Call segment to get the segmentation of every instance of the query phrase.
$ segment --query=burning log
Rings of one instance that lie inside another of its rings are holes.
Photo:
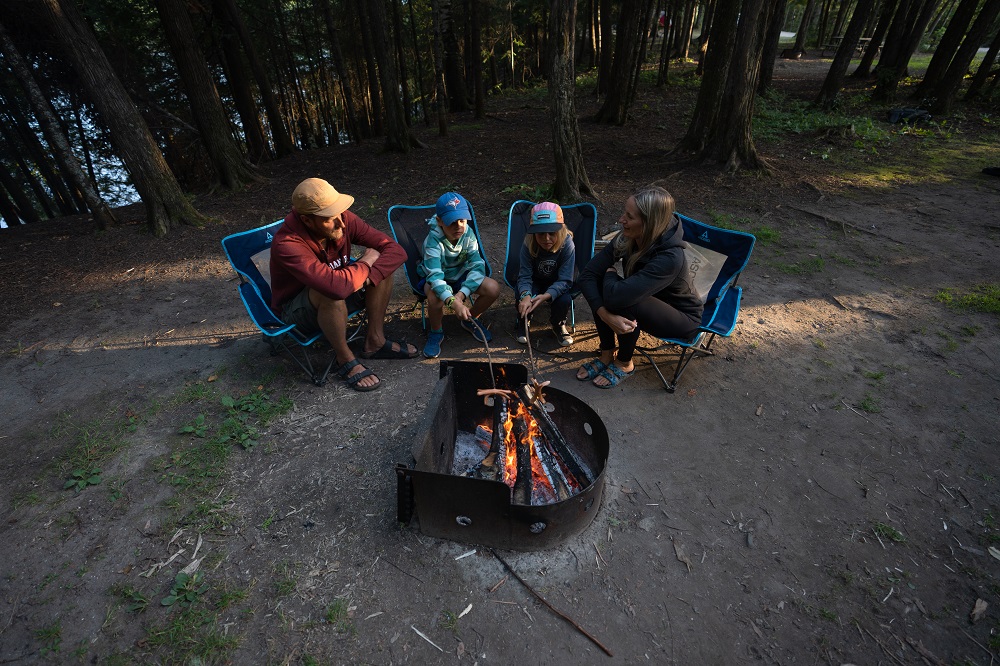
[[[534,390],[528,385],[522,385],[515,390],[517,394],[537,422],[542,433],[548,440],[555,453],[581,488],[589,487],[594,482],[594,474],[589,468],[579,457],[565,439],[540,402],[537,401],[537,396]]]
[[[503,440],[504,425],[510,414],[509,402],[506,397],[497,395],[495,399],[493,410],[493,429],[490,437],[491,445],[485,458],[473,468],[473,477],[488,480],[503,480],[503,474],[505,455],[505,448]]]
[[[563,470],[556,460],[547,442],[544,437],[535,437],[534,442],[534,449],[545,475],[549,482],[554,493],[554,499],[560,501],[567,499],[572,496],[567,483]]]
[[[516,476],[513,488],[513,500],[514,504],[531,505],[533,478],[531,462],[530,441],[528,434],[528,426],[524,418],[515,418],[513,422],[513,434],[516,445]]]

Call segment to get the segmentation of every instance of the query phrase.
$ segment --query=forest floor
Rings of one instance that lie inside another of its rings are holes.
[[[578,300],[576,345],[561,349],[540,324],[535,338],[540,376],[589,404],[602,418],[612,440],[602,504],[588,529],[549,551],[501,554],[531,587],[608,647],[614,659],[535,599],[487,549],[430,537],[397,522],[395,463],[411,461],[411,446],[438,368],[438,360],[371,362],[384,385],[375,393],[355,393],[336,380],[317,388],[287,358],[270,356],[246,316],[219,242],[224,235],[281,218],[297,181],[319,175],[357,198],[354,211],[385,232],[389,205],[427,203],[451,188],[472,200],[494,271],[503,266],[507,208],[518,198],[538,199],[553,173],[545,90],[495,97],[484,120],[456,113],[445,138],[423,125],[414,130],[429,147],[406,156],[382,153],[379,142],[309,151],[261,167],[262,180],[238,194],[199,196],[194,205],[218,222],[153,239],[143,232],[141,205],[120,210],[126,224],[98,234],[85,219],[56,220],[0,233],[0,261],[6,294],[0,328],[2,575],[0,582],[0,663],[571,663],[993,664],[1000,652],[1000,322],[997,315],[1000,179],[979,173],[999,163],[997,116],[975,111],[909,131],[884,123],[886,107],[860,107],[812,127],[805,112],[771,113],[757,141],[774,174],[722,176],[715,167],[686,164],[668,153],[686,129],[697,86],[681,67],[668,88],[642,88],[625,128],[592,124],[596,101],[587,93],[578,98],[586,166],[597,194],[600,233],[610,232],[632,190],[653,180],[665,184],[687,216],[756,233],[759,242],[744,277],[743,317],[732,338],[716,340],[717,356],[693,361],[675,394],[668,394],[643,358],[635,376],[614,390],[599,390],[572,377],[598,347],[589,310]],[[774,81],[786,110],[815,96],[830,60],[778,61]],[[509,291],[483,318],[493,326],[493,359],[528,363],[526,349],[512,340],[513,294]],[[420,317],[399,271],[387,330],[422,345]],[[443,358],[485,360],[484,350],[448,320]]]

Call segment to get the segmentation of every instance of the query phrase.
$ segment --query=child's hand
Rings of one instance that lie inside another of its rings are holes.
[[[533,304],[534,300],[530,296],[526,296],[526,297],[520,300],[517,305],[519,316],[522,318],[526,317],[534,308]]]
[[[471,313],[469,309],[461,298],[456,298],[453,302],[452,307],[457,317],[461,320],[466,321],[471,318]]]

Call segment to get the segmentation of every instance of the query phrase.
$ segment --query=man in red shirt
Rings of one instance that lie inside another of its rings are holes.
[[[293,323],[307,335],[322,331],[336,355],[337,373],[356,391],[372,391],[380,385],[380,379],[356,358],[347,341],[347,320],[349,312],[366,307],[368,322],[361,358],[415,358],[418,349],[404,341],[394,341],[385,337],[384,320],[393,285],[393,272],[407,259],[404,249],[383,233],[373,228],[347,209],[354,203],[354,197],[340,193],[326,180],[310,177],[299,184],[292,194],[292,209],[275,235],[272,245],[270,262],[272,297],[272,308],[287,323]],[[365,247],[364,253],[355,260],[351,260],[352,243]]]

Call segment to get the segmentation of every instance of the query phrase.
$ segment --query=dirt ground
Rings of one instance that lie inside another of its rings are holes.
[[[395,463],[405,462],[439,366],[437,360],[371,362],[384,385],[375,393],[357,394],[336,381],[317,388],[286,358],[270,356],[246,316],[218,241],[225,235],[282,217],[295,182],[317,174],[357,197],[354,211],[387,232],[386,209],[394,203],[425,203],[454,188],[474,202],[493,271],[502,270],[507,207],[550,179],[551,152],[544,92],[496,99],[485,121],[458,115],[446,139],[421,126],[416,131],[429,148],[404,157],[380,153],[377,143],[313,151],[263,166],[261,182],[236,195],[199,197],[196,206],[219,222],[157,240],[142,234],[138,207],[122,211],[129,224],[98,235],[81,219],[55,221],[0,233],[5,291],[0,338],[3,539],[0,548],[0,663],[566,663],[993,664],[1000,651],[1000,328],[997,316],[941,302],[998,279],[1000,180],[978,172],[1000,163],[996,130],[958,122],[967,169],[938,168],[927,151],[952,149],[947,137],[907,136],[878,154],[854,155],[841,127],[760,146],[776,175],[720,176],[716,169],[687,165],[666,154],[686,125],[694,87],[642,92],[624,129],[582,122],[587,169],[597,191],[600,232],[611,230],[630,191],[657,179],[675,194],[680,211],[708,222],[723,222],[758,234],[759,243],[743,279],[743,316],[734,336],[716,341],[717,356],[693,361],[675,394],[668,394],[643,358],[636,376],[612,391],[575,381],[572,373],[598,347],[590,313],[579,299],[577,344],[564,349],[538,327],[540,376],[593,406],[612,438],[603,503],[591,527],[558,547],[537,553],[501,553],[526,583],[611,650],[613,658],[535,599],[487,549],[432,538],[396,521]],[[509,289],[485,318],[495,332],[493,359],[527,363],[526,349],[512,340],[513,296]],[[816,94],[827,62],[779,62],[776,86],[792,97]],[[255,419],[270,408],[275,414],[245,449],[221,438],[229,396]],[[422,345],[420,319],[400,271],[387,330]],[[485,361],[484,350],[448,320],[443,357]],[[198,581],[177,589],[175,576],[194,562]],[[924,170],[893,165],[916,154],[923,155]],[[580,97],[582,118],[596,109],[593,98]]]

